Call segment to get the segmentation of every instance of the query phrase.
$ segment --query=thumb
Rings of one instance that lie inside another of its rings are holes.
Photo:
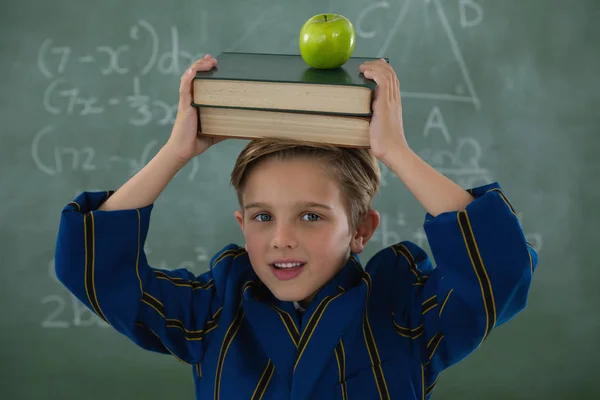
[[[193,68],[189,68],[182,76],[181,78],[179,92],[179,109],[184,109],[190,106],[192,102],[192,82],[195,75],[195,71]]]

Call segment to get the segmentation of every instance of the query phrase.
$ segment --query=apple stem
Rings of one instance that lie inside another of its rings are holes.
[[[324,15],[324,19],[326,23],[327,21],[327,15]]]

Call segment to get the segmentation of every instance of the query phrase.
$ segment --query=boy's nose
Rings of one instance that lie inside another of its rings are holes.
[[[291,248],[295,248],[298,244],[297,238],[294,231],[293,227],[286,225],[282,224],[276,227],[274,236],[272,240],[272,246],[275,248],[284,248],[286,247]]]

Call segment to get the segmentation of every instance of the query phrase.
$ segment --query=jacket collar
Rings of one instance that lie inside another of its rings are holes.
[[[308,399],[331,357],[323,357],[323,354],[333,354],[347,327],[365,303],[368,290],[366,283],[362,278],[364,273],[357,255],[352,254],[342,269],[325,285],[321,288],[306,310],[300,324],[293,302],[278,300],[256,276],[254,283],[247,285],[243,293],[242,306],[247,316],[248,322],[261,346],[274,365],[275,370],[290,391],[292,400]]]

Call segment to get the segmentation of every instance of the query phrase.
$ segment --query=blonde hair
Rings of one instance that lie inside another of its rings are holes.
[[[235,188],[240,206],[243,208],[243,192],[248,174],[261,160],[272,159],[283,161],[293,158],[302,157],[324,161],[327,170],[340,187],[348,216],[350,228],[354,229],[359,225],[360,219],[371,209],[372,201],[380,187],[380,168],[377,160],[367,149],[339,147],[327,144],[306,142],[285,138],[263,138],[250,141],[238,156],[231,174],[231,184]]]

